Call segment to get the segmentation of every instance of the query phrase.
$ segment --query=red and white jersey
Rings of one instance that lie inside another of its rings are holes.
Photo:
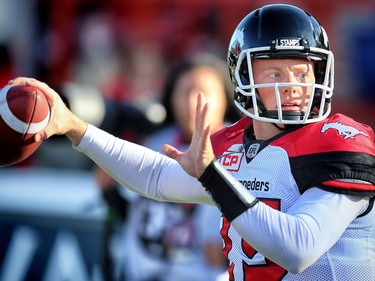
[[[294,128],[267,141],[257,141],[252,138],[250,119],[242,119],[237,123],[216,133],[211,139],[219,162],[243,185],[245,191],[250,192],[261,201],[250,209],[246,209],[230,222],[223,220],[221,232],[225,244],[224,251],[230,262],[229,270],[230,280],[341,280],[360,281],[375,280],[375,208],[373,208],[375,196],[375,155],[374,132],[368,127],[342,115],[335,115],[323,121]],[[176,161],[149,149],[114,137],[92,126],[88,126],[85,136],[77,148],[90,157],[124,186],[146,197],[167,202],[214,204],[213,199],[197,179],[188,175]],[[222,196],[221,200],[234,200]]]
[[[215,153],[222,165],[255,196],[261,201],[285,214],[301,195],[309,189],[315,187],[336,193],[373,196],[366,211],[354,220],[335,244],[311,266],[299,274],[292,274],[264,257],[245,242],[229,222],[224,217],[221,232],[224,242],[224,253],[230,261],[229,274],[231,280],[354,280],[358,281],[375,280],[375,210],[373,206],[375,190],[375,176],[374,172],[375,158],[374,133],[368,126],[358,123],[343,115],[338,114],[321,122],[305,125],[283,133],[268,141],[257,141],[252,138],[251,123],[250,119],[246,118],[212,136],[212,141]]]

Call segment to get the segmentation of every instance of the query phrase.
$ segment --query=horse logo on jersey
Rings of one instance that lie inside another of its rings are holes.
[[[354,137],[360,134],[368,137],[368,134],[365,133],[351,126],[345,125],[340,122],[333,122],[329,123],[324,123],[321,129],[321,132],[324,133],[328,130],[331,129],[337,130],[338,134],[342,136],[344,136],[344,140],[348,139],[349,138],[353,138],[354,140]]]

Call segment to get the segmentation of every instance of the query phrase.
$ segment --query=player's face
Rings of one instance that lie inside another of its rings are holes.
[[[254,59],[252,62],[254,80],[256,84],[270,83],[315,83],[314,66],[313,62],[302,59]],[[310,88],[294,85],[290,85],[283,87],[279,87],[281,105],[283,111],[304,111],[307,106],[311,92]],[[277,104],[275,95],[275,91],[273,87],[268,87],[266,88],[259,88],[258,91],[261,99],[264,105],[267,110],[277,110]]]

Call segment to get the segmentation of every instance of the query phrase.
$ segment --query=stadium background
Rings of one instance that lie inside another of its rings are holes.
[[[16,76],[33,76],[57,88],[74,112],[99,127],[109,112],[109,105],[130,105],[145,113],[153,124],[162,120],[162,112],[151,110],[158,101],[165,76],[171,66],[176,62],[196,52],[208,51],[225,58],[227,45],[233,30],[240,20],[251,10],[259,6],[280,1],[211,0],[32,0],[0,0],[0,84],[4,85],[8,80]],[[51,275],[57,280],[105,280],[107,270],[114,270],[108,262],[107,244],[108,240],[108,218],[91,172],[92,162],[71,149],[71,145],[62,137],[54,137],[46,142],[34,156],[14,168],[0,168],[0,281],[17,280],[51,280]],[[341,111],[375,128],[375,95],[372,82],[375,75],[375,2],[371,0],[354,1],[348,0],[281,1],[297,5],[313,14],[327,30],[335,56],[336,76],[333,112]],[[140,132],[131,127],[121,133],[137,141],[139,135],[147,135],[147,131]]]

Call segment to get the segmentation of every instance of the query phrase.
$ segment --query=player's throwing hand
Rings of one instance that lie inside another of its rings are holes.
[[[65,134],[75,145],[79,144],[87,128],[87,124],[83,121],[75,116],[66,106],[56,91],[55,91],[45,83],[39,81],[33,78],[22,77],[18,77],[8,82],[9,85],[19,84],[24,85],[29,85],[39,89],[43,93],[47,99],[51,110],[51,117],[49,123],[45,129],[35,136],[37,142],[41,139],[39,138],[46,139],[54,135],[61,135]]]
[[[192,176],[197,178],[201,176],[206,167],[207,167],[214,157],[214,155],[210,139],[210,134],[211,128],[207,121],[207,113],[209,109],[209,104],[205,100],[203,93],[199,93],[197,97],[197,101],[195,121],[195,129],[190,147],[186,152],[182,152],[176,148],[168,144],[164,145],[163,152],[168,156],[176,160],[184,169],[188,174]]]

